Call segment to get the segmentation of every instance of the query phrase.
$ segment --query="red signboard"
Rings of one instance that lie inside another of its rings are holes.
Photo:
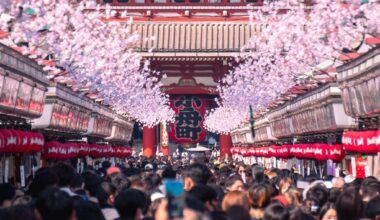
[[[183,95],[181,96],[176,96],[175,98],[171,99],[170,104],[172,108],[176,113],[175,122],[171,124],[171,130],[169,133],[169,137],[174,141],[180,143],[196,143],[201,141],[205,138],[206,132],[203,126],[204,118],[207,104],[206,100],[202,97],[196,96]]]
[[[346,151],[359,152],[359,153],[368,154],[376,154],[379,152],[380,148],[380,132],[376,130],[374,131],[348,131],[344,132],[342,139],[343,146]]]

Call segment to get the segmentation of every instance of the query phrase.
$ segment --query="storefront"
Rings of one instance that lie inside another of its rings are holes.
[[[35,132],[30,132],[31,126],[30,121],[41,116],[43,112],[46,89],[48,82],[45,74],[40,66],[35,61],[31,60],[10,48],[0,44],[0,141],[0,182],[17,182],[24,186],[28,176],[33,175],[34,171],[41,165],[40,156],[44,142],[44,136]]]
[[[332,175],[336,175],[343,167],[341,163],[345,156],[340,137],[345,129],[355,128],[356,124],[353,118],[345,114],[341,97],[340,90],[335,83],[330,83],[304,94],[280,107],[269,112],[256,120],[255,129],[255,137],[254,142],[250,145],[242,145],[241,142],[234,143],[235,148],[232,153],[236,153],[234,157],[243,160],[248,163],[261,163],[267,167],[283,168],[296,170],[302,174],[308,175],[312,173],[322,176]]]
[[[379,120],[380,118],[380,96],[379,92],[380,86],[380,46],[377,46],[355,59],[351,60],[337,68],[337,80],[342,91],[342,98],[345,112],[358,121],[358,127],[344,133],[342,141],[349,156],[347,158],[345,162],[347,167],[355,177],[364,177],[370,175],[380,177],[380,170],[379,168],[380,160],[378,152],[380,151],[378,147],[379,143],[378,134],[380,126]]]

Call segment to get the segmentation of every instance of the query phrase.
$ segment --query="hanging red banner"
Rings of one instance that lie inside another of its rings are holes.
[[[206,100],[202,97],[196,96],[183,95],[171,99],[170,103],[171,107],[175,112],[176,116],[175,118],[175,122],[171,124],[171,131],[169,132],[169,136],[174,142],[183,143],[197,143],[203,140],[206,136],[206,132],[203,126],[204,118],[205,113],[207,104]]]

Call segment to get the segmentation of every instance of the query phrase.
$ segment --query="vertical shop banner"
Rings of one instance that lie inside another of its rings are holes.
[[[206,132],[203,126],[204,119],[206,108],[207,102],[203,97],[197,96],[184,95],[182,96],[178,96],[174,98],[169,102],[176,115],[175,122],[171,124],[171,130],[168,136],[174,141],[180,143],[196,143],[202,141],[206,137]]]
[[[168,156],[169,154],[169,139],[168,134],[167,127],[166,123],[161,123],[160,126],[160,146],[161,152],[164,156]]]
[[[369,173],[368,160],[367,156],[359,156],[357,157],[351,157],[350,171],[355,178],[365,178],[367,177]]]

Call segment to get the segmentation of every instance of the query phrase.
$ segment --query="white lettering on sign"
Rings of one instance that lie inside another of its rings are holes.
[[[331,151],[330,149],[330,154],[333,155],[341,155],[341,150],[336,149],[332,149]]]
[[[7,145],[17,144],[15,143],[17,143],[17,139],[14,137],[12,136],[8,138],[7,141]]]
[[[367,138],[367,145],[375,145],[377,142],[377,137],[370,137],[372,138]]]
[[[343,143],[348,145],[352,145],[352,138],[350,137],[343,137],[342,142]]]
[[[314,152],[314,154],[318,154],[322,155],[323,153],[322,149],[316,149]]]
[[[30,141],[31,144],[35,144],[41,146],[45,145],[44,144],[44,139],[40,138],[31,138]]]

